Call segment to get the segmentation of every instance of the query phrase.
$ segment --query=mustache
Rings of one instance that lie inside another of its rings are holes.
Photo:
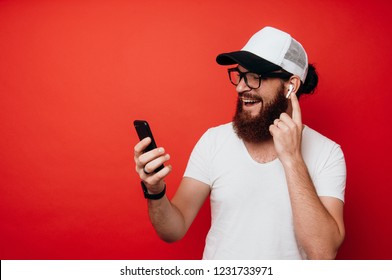
[[[241,99],[245,98],[259,101],[263,102],[263,99],[258,95],[252,94],[248,92],[243,92],[245,93],[240,93],[238,94],[238,98]]]

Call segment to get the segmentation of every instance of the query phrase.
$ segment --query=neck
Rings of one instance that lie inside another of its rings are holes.
[[[245,142],[244,142],[246,149],[247,147],[248,152],[250,155],[256,162],[263,163],[271,162],[277,158],[277,154],[274,145],[272,137],[271,139],[259,143]]]

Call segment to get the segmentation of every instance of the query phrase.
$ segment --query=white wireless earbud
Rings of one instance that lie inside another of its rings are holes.
[[[291,83],[289,86],[288,94],[287,92],[286,98],[289,98],[294,88],[294,87]]]

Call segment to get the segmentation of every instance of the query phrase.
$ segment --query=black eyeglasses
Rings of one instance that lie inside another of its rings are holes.
[[[292,74],[285,72],[275,72],[267,73],[262,75],[251,72],[243,72],[239,71],[238,67],[234,67],[236,68],[232,68],[228,69],[229,78],[231,83],[236,86],[240,83],[241,79],[244,78],[245,84],[251,89],[256,89],[260,87],[261,85],[261,81],[262,79],[271,78],[276,78],[287,79],[292,76]]]

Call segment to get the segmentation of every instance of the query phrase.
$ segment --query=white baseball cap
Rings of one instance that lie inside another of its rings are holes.
[[[287,33],[272,27],[265,27],[253,35],[244,47],[239,51],[219,54],[216,59],[217,63],[221,65],[227,65],[238,64],[244,67],[249,71],[257,73],[261,75],[267,73],[283,69],[292,74],[299,76],[302,82],[304,82],[308,71],[308,60],[307,55],[302,45]]]

